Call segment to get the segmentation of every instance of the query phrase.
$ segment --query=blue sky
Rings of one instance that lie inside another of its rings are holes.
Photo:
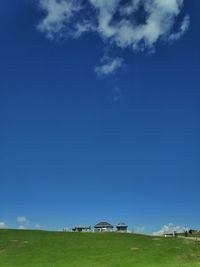
[[[145,11],[150,13],[149,27],[142,29],[141,24],[142,10],[136,8],[127,1],[108,7],[97,0],[87,1],[82,10],[77,4],[71,7],[68,0],[58,3],[54,0],[28,1],[13,1],[9,0],[1,2],[0,17],[1,42],[0,47],[0,206],[0,226],[16,228],[20,226],[34,228],[37,223],[48,229],[57,229],[78,224],[94,225],[101,220],[106,220],[114,224],[124,220],[131,229],[143,228],[147,232],[155,231],[168,223],[200,229],[199,201],[200,149],[200,78],[199,73],[200,65],[199,2],[195,1],[184,1],[184,5],[177,6],[178,1],[171,0],[172,6],[158,9],[150,7]],[[119,11],[133,10],[126,14],[127,23],[119,16]],[[95,21],[87,19],[95,9]],[[112,27],[104,22],[108,18],[113,20]],[[135,26],[130,29],[126,28],[129,24]],[[155,12],[161,11],[162,17]],[[77,25],[82,25],[81,31]]]

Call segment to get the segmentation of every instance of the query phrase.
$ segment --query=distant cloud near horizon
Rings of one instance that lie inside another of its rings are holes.
[[[22,225],[18,226],[18,229],[21,230],[26,230],[28,228],[26,226]]]
[[[29,220],[24,216],[19,216],[17,217],[17,221],[19,224],[18,229],[25,230],[23,229],[27,229],[27,227],[29,224]]]
[[[26,223],[27,224],[29,222],[27,218],[24,216],[18,216],[17,218],[17,222],[20,223]]]
[[[43,228],[44,227],[39,224],[35,224],[35,229],[39,230]]]
[[[176,226],[171,223],[170,223],[166,225],[165,225],[159,230],[153,233],[153,235],[161,236],[167,234],[175,232],[180,233],[182,233],[189,230],[189,228],[182,226]]]
[[[8,227],[7,226],[5,222],[0,222],[0,229],[4,229]]]
[[[145,232],[145,226],[140,226],[136,228],[135,233],[140,233],[140,234]]]
[[[135,52],[154,51],[158,41],[169,42],[175,41],[181,38],[188,29],[190,23],[190,19],[189,15],[182,15],[184,0],[131,0],[127,1],[117,0],[87,0],[83,1],[73,0],[39,0],[39,8],[46,13],[40,22],[37,28],[46,35],[47,38],[51,40],[55,38],[72,38],[77,39],[86,32],[96,33],[102,39],[104,43],[112,45],[121,49],[130,48]],[[109,75],[113,73],[122,66],[117,56],[108,63],[95,68],[97,74]]]

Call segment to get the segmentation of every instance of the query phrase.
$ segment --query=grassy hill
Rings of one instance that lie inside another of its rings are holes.
[[[200,243],[191,240],[167,238],[158,238],[139,235],[112,233],[72,233],[56,232],[34,231],[0,230],[0,266],[3,267],[200,267]]]

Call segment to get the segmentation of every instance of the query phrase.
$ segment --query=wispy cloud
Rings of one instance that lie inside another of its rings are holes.
[[[154,50],[156,45],[159,40],[163,40],[163,42],[171,42],[180,39],[189,28],[190,20],[189,15],[182,15],[184,0],[131,0],[127,1],[115,0],[87,0],[83,1],[77,0],[40,0],[40,9],[45,11],[45,15],[38,25],[38,29],[46,34],[47,37],[51,39],[58,37],[65,37],[78,38],[86,32],[96,32],[102,40],[108,44],[112,44],[119,48],[130,48],[134,51]],[[120,67],[120,62],[116,59],[100,68],[96,68],[97,75],[102,72],[103,75],[112,74],[114,70]]]
[[[166,225],[165,225],[159,230],[153,233],[153,235],[156,235],[161,236],[166,234],[170,234],[174,232],[181,233],[182,233],[189,230],[187,227],[181,226],[176,226],[171,223],[170,223]]]
[[[38,231],[39,230],[43,229],[43,226],[39,225],[41,224],[36,224],[35,227]]]
[[[4,229],[8,227],[7,226],[5,222],[0,222],[0,229]]]
[[[24,216],[18,216],[17,219],[18,224],[19,223],[28,224],[29,222],[29,220]]]
[[[189,28],[190,22],[190,18],[187,14],[187,16],[185,16],[182,22],[178,31],[174,33],[173,33],[169,36],[169,40],[174,41],[175,41],[181,38]]]
[[[22,229],[27,229],[27,228],[29,224],[29,219],[28,221],[27,217],[23,216],[19,216],[17,217],[17,221],[19,224],[18,229],[24,230]]]
[[[103,76],[113,74],[122,66],[123,60],[122,58],[116,57],[118,58],[103,57],[101,63],[102,63],[101,65],[96,67],[95,70],[98,76]]]

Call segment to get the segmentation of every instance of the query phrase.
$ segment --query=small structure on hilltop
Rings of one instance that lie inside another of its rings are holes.
[[[124,223],[120,223],[116,225],[116,229],[118,229],[115,231],[120,232],[127,232],[128,226]]]
[[[110,223],[106,222],[101,222],[97,224],[94,226],[94,231],[97,232],[111,232],[113,231],[113,227]]]
[[[91,226],[77,226],[73,228],[72,231],[75,232],[91,232],[92,231]]]
[[[189,234],[194,235],[200,234],[200,231],[198,230],[190,229],[188,232]]]
[[[171,232],[167,232],[163,234],[165,238],[166,237],[176,237],[177,236],[177,232],[175,231]]]

